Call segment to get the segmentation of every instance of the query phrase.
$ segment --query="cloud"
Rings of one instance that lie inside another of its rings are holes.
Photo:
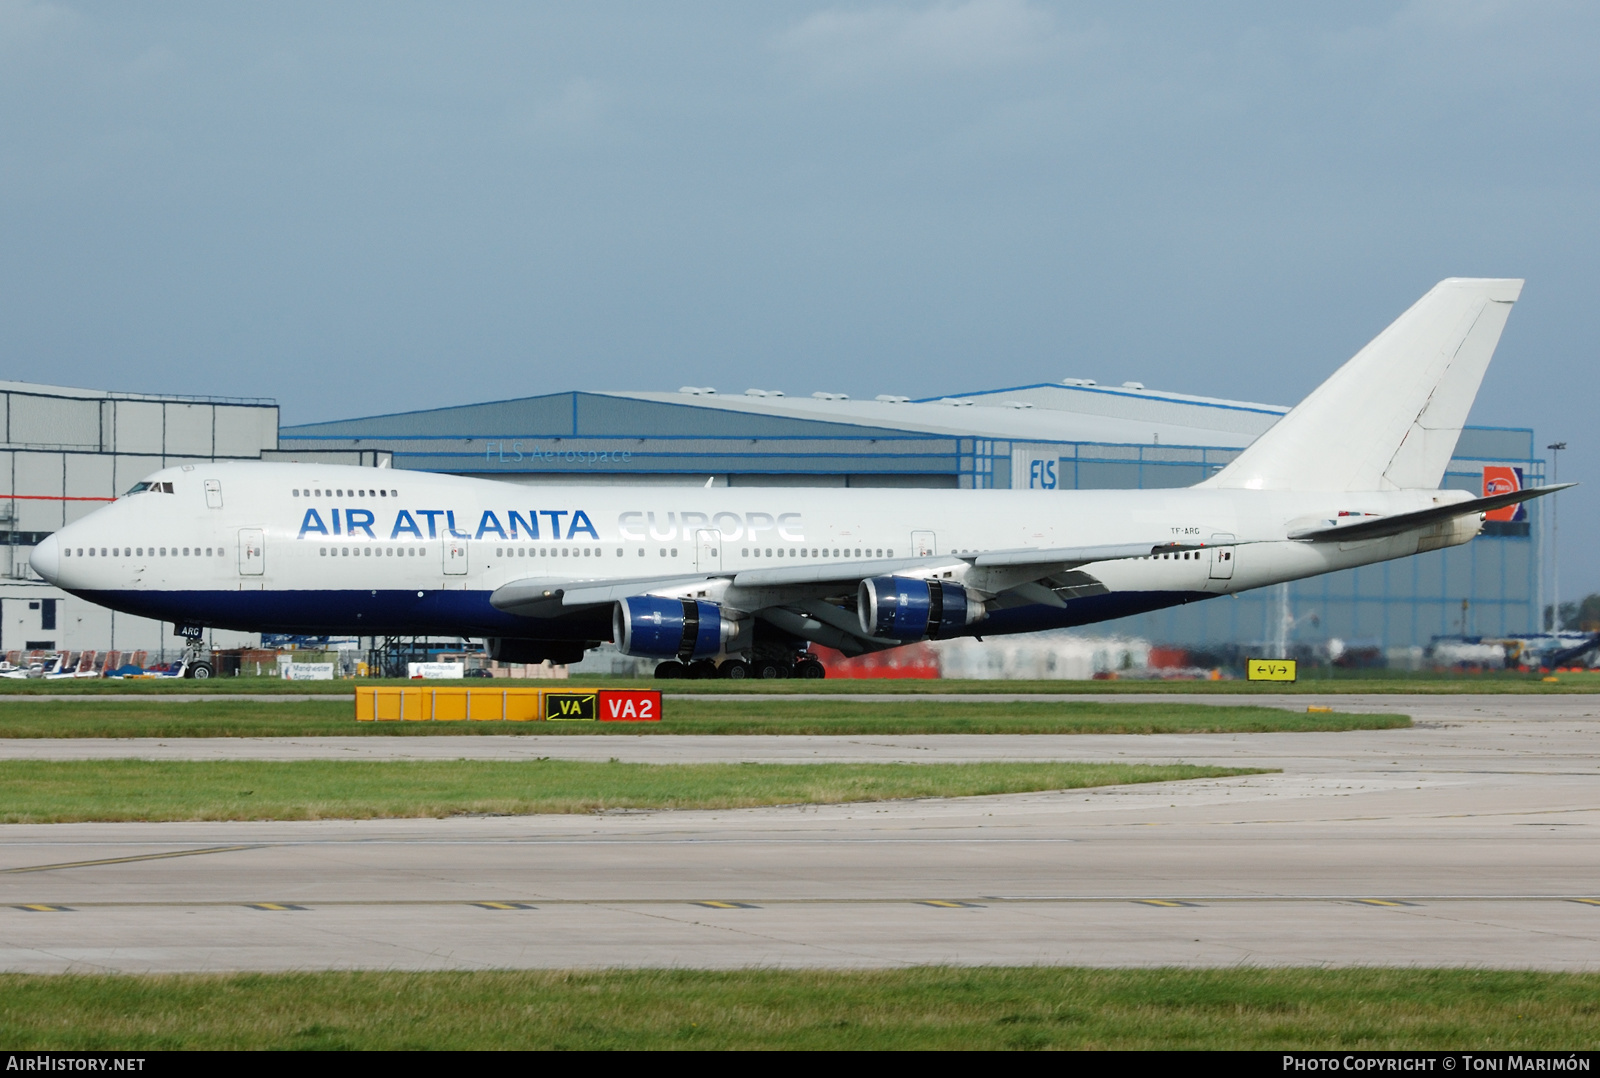
[[[534,127],[547,130],[581,131],[595,128],[603,118],[612,96],[604,84],[581,77],[568,80],[554,98],[543,103],[535,110]]]
[[[1061,39],[1053,15],[1023,0],[968,0],[959,3],[943,2],[921,7],[885,6],[856,10],[831,9],[814,14],[784,31],[778,38],[778,49],[805,68],[822,84],[854,83],[884,77],[948,74],[1011,66],[1032,61],[1051,51]]]
[[[38,3],[31,0],[0,0],[0,53],[21,52],[36,47],[55,35],[71,30],[81,21],[79,14],[68,8],[50,3]]]

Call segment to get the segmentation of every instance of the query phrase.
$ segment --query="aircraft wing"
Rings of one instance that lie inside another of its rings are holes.
[[[530,578],[511,582],[495,590],[490,597],[491,606],[513,614],[535,617],[555,617],[574,606],[597,605],[662,589],[679,588],[701,582],[725,578],[728,574],[712,573],[689,574],[613,579]]]
[[[490,597],[491,605],[509,613],[532,617],[555,617],[577,606],[600,605],[659,590],[676,590],[701,582],[727,580],[736,588],[757,589],[768,593],[774,605],[816,596],[818,588],[836,584],[852,589],[863,579],[964,561],[978,570],[989,570],[971,581],[978,589],[992,593],[1022,589],[1048,603],[1043,586],[1028,588],[1031,583],[1094,562],[1144,557],[1165,552],[1198,549],[1211,543],[1140,543],[1068,548],[1026,548],[970,554],[861,560],[846,562],[816,562],[753,569],[613,579],[536,577],[517,581],[499,587]]]
[[[1303,529],[1289,534],[1291,540],[1315,542],[1339,541],[1343,542],[1388,537],[1459,517],[1487,512],[1524,502],[1577,485],[1571,483],[1522,490],[1427,508],[1422,510],[1373,518],[1365,518],[1351,524]]]
[[[852,583],[867,578],[961,561],[978,568],[1037,568],[1039,578],[1058,571],[1096,562],[1144,557],[1161,553],[1199,549],[1206,546],[1235,544],[1178,543],[1145,543],[1063,548],[1021,548],[972,554],[927,556],[914,558],[866,560],[855,562],[791,565],[740,571],[733,578],[734,585],[744,587],[768,587],[796,584]]]
[[[792,564],[779,567],[742,570],[733,575],[733,584],[740,587],[781,587],[785,585],[808,585],[853,582],[872,577],[892,574],[904,570],[922,568],[939,564],[950,564],[954,559],[950,556],[926,556],[910,558],[877,559],[848,562],[814,562],[806,564]]]
[[[1061,548],[1025,548],[981,553],[970,559],[978,568],[1032,566],[1075,567],[1096,562],[1140,558],[1164,553],[1195,550],[1213,546],[1240,545],[1236,542],[1212,543],[1147,543],[1140,543]]]

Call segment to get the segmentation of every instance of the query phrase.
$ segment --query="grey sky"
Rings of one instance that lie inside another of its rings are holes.
[[[1564,592],[1600,589],[1600,563],[1583,562],[1600,519],[1595,405],[1600,7],[1542,2],[1088,5],[996,0],[926,4],[219,5],[0,2],[0,351],[9,377],[114,388],[276,396],[290,423],[574,388],[760,387],[922,395],[1076,375],[1291,404],[1437,280],[1454,274],[1528,277],[1473,421],[1535,427],[1540,441],[1570,440],[1562,476],[1594,480],[1564,499]]]

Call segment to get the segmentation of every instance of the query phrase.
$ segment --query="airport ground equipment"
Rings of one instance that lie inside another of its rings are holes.
[[[661,693],[654,690],[617,690],[576,687],[474,687],[451,685],[405,685],[397,686],[360,686],[356,688],[355,719],[364,722],[529,722],[552,721],[603,722],[661,721],[662,715]]]

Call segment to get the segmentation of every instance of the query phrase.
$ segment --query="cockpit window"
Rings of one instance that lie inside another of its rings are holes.
[[[142,492],[149,489],[152,485],[150,482],[142,481],[137,483],[126,492],[124,496],[128,496]]]
[[[173,494],[174,488],[172,482],[157,482],[141,481],[132,487],[125,496],[145,492]]]

